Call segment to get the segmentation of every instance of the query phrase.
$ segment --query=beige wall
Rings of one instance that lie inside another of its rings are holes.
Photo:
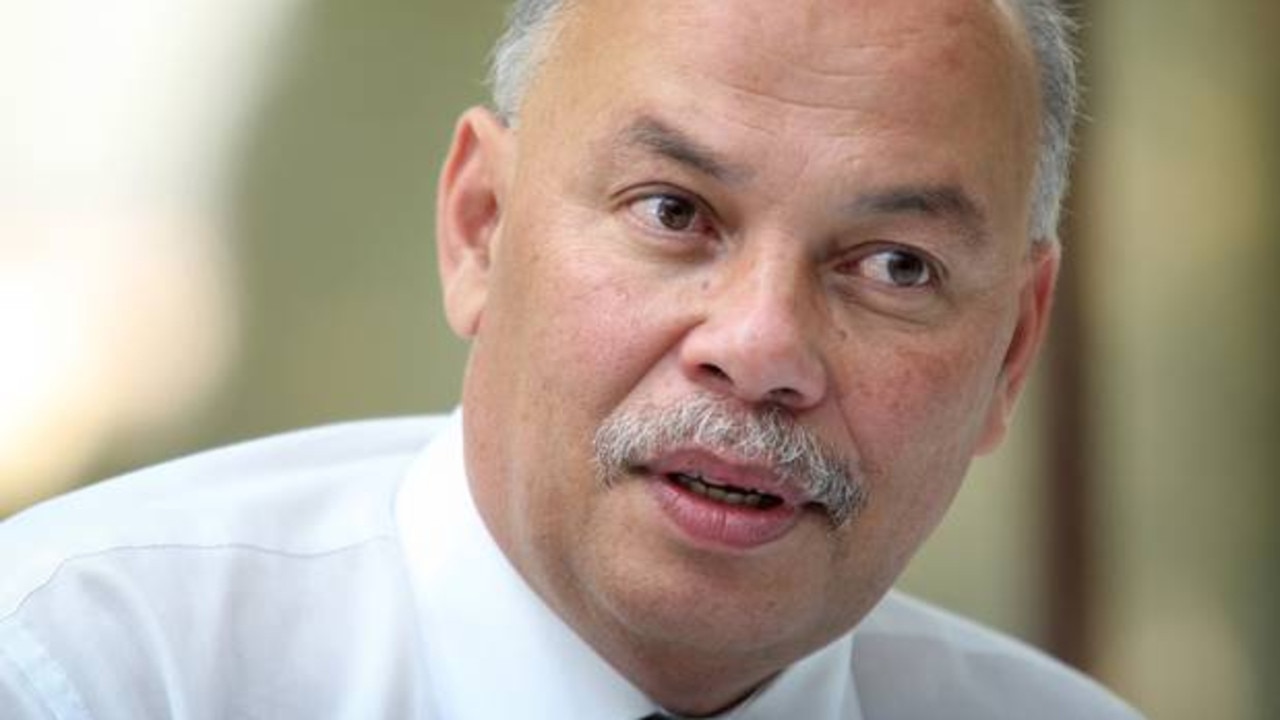
[[[1097,361],[1104,370],[1095,412],[1104,437],[1103,476],[1115,489],[1110,506],[1114,560],[1113,593],[1109,600],[1107,668],[1158,717],[1277,717],[1275,612],[1277,607],[1276,523],[1280,357],[1277,286],[1280,183],[1278,18],[1274,2],[1129,1],[1097,4],[1094,194],[1089,198],[1098,245],[1088,270],[1096,291],[1091,309],[1101,340]]]

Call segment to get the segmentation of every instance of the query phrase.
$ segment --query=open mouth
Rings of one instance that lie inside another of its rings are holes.
[[[722,504],[765,510],[783,505],[783,499],[777,496],[749,489],[714,483],[695,473],[673,472],[665,476],[670,482],[694,494]]]
[[[652,480],[646,484],[661,510],[686,541],[697,547],[716,551],[745,552],[760,548],[784,537],[803,520],[809,504],[806,497],[768,467],[746,462],[734,462],[700,449],[670,451],[651,464],[634,466],[637,475]]]

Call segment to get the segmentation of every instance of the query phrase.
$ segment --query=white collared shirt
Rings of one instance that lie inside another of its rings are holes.
[[[463,464],[461,422],[451,419],[374,421],[299,432],[195,456],[96,486],[29,511],[0,525],[0,717],[77,719],[216,718],[412,718],[454,720],[569,718],[634,720],[660,709],[602,660],[531,591],[497,548],[472,504]],[[740,720],[779,718],[893,720],[915,718],[1132,718],[1138,716],[1092,682],[1025,646],[893,592],[852,632],[789,668],[723,719]]]

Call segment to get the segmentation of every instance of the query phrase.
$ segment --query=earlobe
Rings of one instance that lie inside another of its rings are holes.
[[[506,172],[509,160],[511,140],[510,131],[488,109],[476,107],[467,111],[458,120],[449,152],[438,182],[436,227],[437,253],[446,318],[454,332],[465,339],[474,336],[479,328],[487,295],[489,276],[501,224]]]
[[[1060,262],[1060,247],[1055,243],[1036,243],[1026,261],[1028,275],[1024,280],[1020,294],[1018,319],[1003,361],[994,395],[988,409],[984,427],[976,450],[976,454],[986,454],[997,448],[1006,434],[1010,418],[1040,349],[1046,337]]]

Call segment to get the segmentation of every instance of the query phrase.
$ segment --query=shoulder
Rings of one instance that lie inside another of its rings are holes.
[[[420,666],[412,628],[413,607],[394,518],[394,501],[401,480],[441,422],[422,418],[354,423],[296,432],[204,453],[137,472],[51,501],[0,524],[0,705],[30,708],[31,717],[88,715],[86,707],[113,717],[166,717],[174,705],[200,708],[211,716],[316,717],[348,697],[381,704],[368,715],[413,717]],[[282,696],[280,686],[299,690]]]
[[[900,718],[930,717],[973,718],[1027,718],[1097,720],[1132,720],[1141,716],[1095,681],[1022,642],[897,591],[890,592],[854,631],[853,668],[859,697],[869,717]]]
[[[7,569],[0,586],[0,618],[10,613],[35,588],[48,581],[59,568],[72,561],[129,549],[251,547],[271,552],[307,554],[324,552],[391,530],[391,504],[399,476],[443,421],[439,418],[421,417],[346,423],[293,432],[208,451],[134,472],[54,499],[0,523],[0,566]]]

